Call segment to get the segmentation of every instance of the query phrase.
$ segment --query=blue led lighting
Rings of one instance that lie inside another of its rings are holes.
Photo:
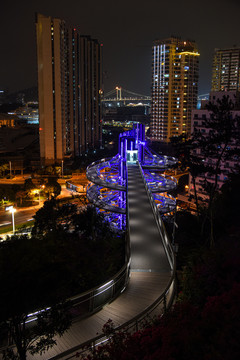
[[[95,162],[88,166],[87,171],[87,177],[93,184],[88,185],[87,194],[88,198],[104,215],[114,229],[123,230],[126,228],[126,191],[127,177],[126,164],[139,162],[142,166],[144,172],[144,176],[155,201],[158,209],[162,216],[173,212],[176,207],[176,200],[166,192],[176,189],[177,182],[176,179],[160,174],[160,172],[171,167],[177,163],[177,159],[168,156],[156,154],[146,146],[145,135],[145,126],[141,124],[134,124],[132,130],[124,132],[119,135],[119,153],[115,156],[111,158],[102,160]]]

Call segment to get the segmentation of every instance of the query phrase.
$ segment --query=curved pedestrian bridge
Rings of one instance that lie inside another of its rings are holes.
[[[167,302],[171,302],[174,291],[174,256],[169,258],[169,253],[166,249],[166,243],[164,244],[165,229],[160,229],[156,221],[154,214],[154,210],[147,192],[141,172],[141,167],[136,164],[128,164],[127,169],[129,230],[131,254],[131,267],[129,284],[123,293],[116,299],[101,310],[85,319],[79,321],[75,320],[70,329],[60,338],[56,338],[58,344],[44,354],[32,356],[28,355],[27,359],[74,359],[77,352],[81,352],[82,344],[101,334],[103,326],[110,318],[116,327],[129,323],[133,331],[137,329],[139,314],[143,314],[142,318],[150,313],[152,315],[161,313]],[[159,301],[160,296],[166,293],[166,289],[169,289],[167,297],[163,296],[161,301]],[[152,304],[156,305],[151,310]]]

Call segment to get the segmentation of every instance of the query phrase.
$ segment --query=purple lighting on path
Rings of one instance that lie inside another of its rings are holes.
[[[126,226],[127,173],[127,164],[136,164],[137,160],[141,166],[149,168],[144,171],[144,176],[150,191],[154,194],[153,197],[161,214],[174,211],[176,204],[176,200],[166,193],[175,188],[176,184],[172,177],[170,180],[159,173],[152,172],[151,168],[157,169],[162,171],[170,167],[177,162],[177,159],[153,153],[146,145],[145,136],[145,126],[142,124],[134,124],[132,130],[124,132],[119,135],[119,153],[112,158],[98,161],[90,165],[87,169],[87,176],[95,185],[89,187],[87,193],[88,198],[96,207],[100,208],[105,217],[115,229],[124,230]]]

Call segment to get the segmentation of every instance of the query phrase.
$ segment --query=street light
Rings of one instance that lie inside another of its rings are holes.
[[[15,232],[15,225],[14,218],[14,214],[16,211],[16,209],[14,208],[11,209],[12,217],[13,231],[13,235]]]
[[[63,159],[62,161],[62,179],[63,177]]]
[[[5,211],[8,211],[12,213],[12,219],[13,231],[13,235],[15,232],[15,227],[14,214],[16,211],[16,210],[13,206],[9,206],[5,208]]]
[[[45,185],[40,185],[40,188],[38,192],[39,194],[39,206],[40,204],[40,195],[41,189],[44,189],[45,187]]]

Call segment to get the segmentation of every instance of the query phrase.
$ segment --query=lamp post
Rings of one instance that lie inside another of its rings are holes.
[[[16,211],[16,210],[13,206],[9,206],[5,208],[5,211],[8,211],[12,213],[12,221],[13,231],[13,235],[15,232],[15,223],[14,214]]]
[[[40,204],[40,195],[41,189],[44,189],[45,187],[45,185],[40,185],[39,194],[39,206]]]
[[[63,177],[63,159],[62,161],[62,179]]]
[[[13,235],[15,232],[15,223],[14,214],[16,211],[16,209],[12,206],[7,206],[5,209],[5,211],[8,211],[12,213],[12,221],[13,231]]]
[[[15,218],[14,220],[14,214],[16,211],[16,209],[14,208],[11,209],[12,216],[12,220],[13,230],[13,235],[15,232],[15,220],[14,222]]]

